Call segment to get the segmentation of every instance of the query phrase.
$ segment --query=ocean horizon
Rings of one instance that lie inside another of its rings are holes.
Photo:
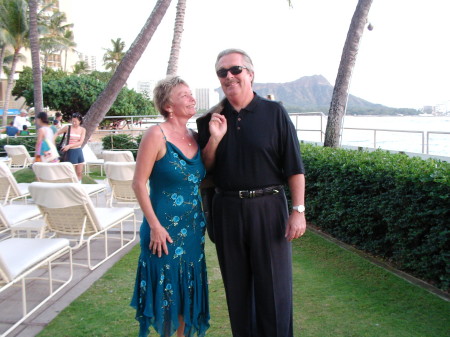
[[[344,120],[341,144],[343,146],[365,147],[432,155],[450,157],[450,116],[345,116]],[[326,128],[327,118],[314,115],[301,115],[292,119],[298,131],[299,140],[318,142],[323,142],[323,134],[321,140],[321,132],[325,132]]]

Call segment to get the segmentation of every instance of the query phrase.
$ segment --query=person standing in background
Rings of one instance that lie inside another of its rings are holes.
[[[217,253],[224,283],[233,337],[293,337],[292,275],[291,241],[303,235],[306,229],[305,209],[304,204],[305,179],[298,138],[293,124],[288,114],[281,104],[258,96],[253,90],[254,71],[251,59],[243,50],[229,48],[218,55],[215,66],[217,75],[226,98],[203,117],[197,119],[200,145],[205,167],[212,172],[216,191],[212,205],[212,223]],[[284,186],[287,182],[290,188],[293,210],[289,216]]]
[[[63,128],[62,127],[62,117],[63,117],[62,113],[58,112],[57,113],[56,111],[55,116],[54,122],[56,119],[57,123],[53,123],[53,125],[55,125],[57,129]]]
[[[56,134],[59,128],[58,127],[59,123],[58,120],[55,119],[54,121],[53,119],[52,126],[50,126],[50,127],[54,133],[55,134]]]
[[[28,115],[26,110],[22,109],[20,112],[20,114],[15,117],[13,125],[19,130],[23,130],[23,125],[27,125],[28,128],[31,124],[28,120]]]
[[[67,137],[66,144],[62,149],[64,152],[68,152],[67,155],[66,161],[71,162],[74,166],[78,179],[81,183],[82,179],[82,175],[84,164],[84,158],[82,150],[82,145],[84,141],[86,132],[85,128],[81,126],[83,119],[81,113],[73,113],[71,120],[72,124],[65,126],[57,131],[54,135],[54,141],[61,134],[66,133],[70,133],[70,137]]]

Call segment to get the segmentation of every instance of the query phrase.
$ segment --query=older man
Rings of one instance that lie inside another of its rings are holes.
[[[23,125],[27,125],[28,128],[31,125],[29,121],[28,120],[28,115],[26,110],[22,109],[20,112],[20,115],[17,115],[14,119],[14,127],[15,127],[19,130],[23,130]]]
[[[292,310],[292,280],[291,241],[303,235],[306,229],[304,201],[305,178],[296,131],[287,113],[280,103],[259,97],[252,89],[254,74],[252,60],[243,50],[229,48],[218,55],[215,68],[226,98],[206,115],[198,119],[199,140],[205,165],[213,174],[216,191],[213,201],[212,213],[214,237],[225,288],[233,336],[238,337],[293,337]],[[283,186],[286,182],[289,186],[294,210],[289,214]]]

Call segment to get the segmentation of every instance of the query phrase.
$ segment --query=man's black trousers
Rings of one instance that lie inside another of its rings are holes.
[[[213,217],[215,242],[225,288],[232,330],[234,337],[293,337],[292,308],[292,258],[291,243],[286,240],[285,235],[288,213],[286,198],[283,189],[277,194],[245,199],[235,196],[215,195],[213,201]]]

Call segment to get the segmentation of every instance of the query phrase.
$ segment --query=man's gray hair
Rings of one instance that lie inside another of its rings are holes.
[[[171,103],[170,98],[171,93],[174,88],[179,85],[184,85],[188,86],[188,84],[178,76],[171,75],[163,79],[158,82],[153,91],[154,96],[153,100],[156,108],[162,116],[166,119],[169,117],[169,112],[165,110],[167,104]]]

